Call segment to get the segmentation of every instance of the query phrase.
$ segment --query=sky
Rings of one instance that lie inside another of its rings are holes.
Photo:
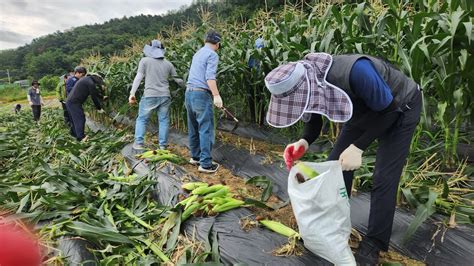
[[[97,23],[102,23],[114,18],[130,17],[142,14],[149,15],[156,15],[165,14],[170,10],[174,10],[178,9],[182,6],[191,4],[192,0],[82,0],[78,1],[70,0],[1,0],[0,9],[0,50],[15,48],[31,42],[35,38],[59,31],[63,31],[75,27]]]

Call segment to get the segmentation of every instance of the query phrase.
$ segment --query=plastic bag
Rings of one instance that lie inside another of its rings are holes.
[[[290,172],[288,180],[288,191],[294,214],[298,224],[300,234],[304,242],[305,247],[314,253],[337,265],[356,265],[354,257],[348,244],[348,240],[351,232],[350,207],[349,200],[345,187],[341,167],[339,161],[329,161],[320,163],[303,162],[306,166],[310,167],[319,173],[318,176],[303,183],[299,183],[296,178],[298,171],[297,167],[293,167]]]

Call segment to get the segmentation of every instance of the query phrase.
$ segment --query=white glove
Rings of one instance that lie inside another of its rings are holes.
[[[29,105],[32,106],[33,104],[33,102],[31,101],[29,101]]]
[[[104,109],[100,109],[99,111],[98,109],[98,113],[102,114],[105,113]]]
[[[136,99],[135,95],[130,95],[128,101],[129,99],[129,104],[135,104],[136,103]]]
[[[214,105],[218,108],[222,108],[223,107],[223,103],[222,99],[220,95],[216,95],[215,97],[214,95],[213,101]]]
[[[358,169],[361,166],[362,162],[362,155],[363,151],[355,146],[355,145],[352,144],[342,152],[339,158],[339,162],[341,163],[342,169],[344,171],[350,171]]]

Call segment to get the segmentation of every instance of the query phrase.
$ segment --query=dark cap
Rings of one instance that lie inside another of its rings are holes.
[[[216,44],[220,42],[221,42],[221,35],[217,32],[213,30],[211,30],[207,32],[205,42],[210,42],[208,43]]]
[[[33,80],[32,82],[32,86],[36,84],[39,85],[41,84],[36,80]]]
[[[74,72],[76,72],[86,74],[87,72],[86,68],[85,68],[81,66],[77,66],[74,70]]]

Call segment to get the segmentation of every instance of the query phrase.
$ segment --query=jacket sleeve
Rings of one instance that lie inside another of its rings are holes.
[[[170,75],[174,81],[179,87],[183,88],[187,87],[186,86],[184,82],[183,79],[179,78],[177,74],[176,70],[173,64],[170,61]]]
[[[96,87],[95,83],[91,83],[93,84],[89,86],[89,90],[91,97],[92,100],[95,106],[98,110],[102,109],[101,103],[100,102],[98,89]]]
[[[307,144],[312,144],[319,136],[321,131],[322,125],[322,118],[320,114],[313,113],[311,116],[310,120],[304,124],[303,134],[302,139],[304,139],[309,143]]]

